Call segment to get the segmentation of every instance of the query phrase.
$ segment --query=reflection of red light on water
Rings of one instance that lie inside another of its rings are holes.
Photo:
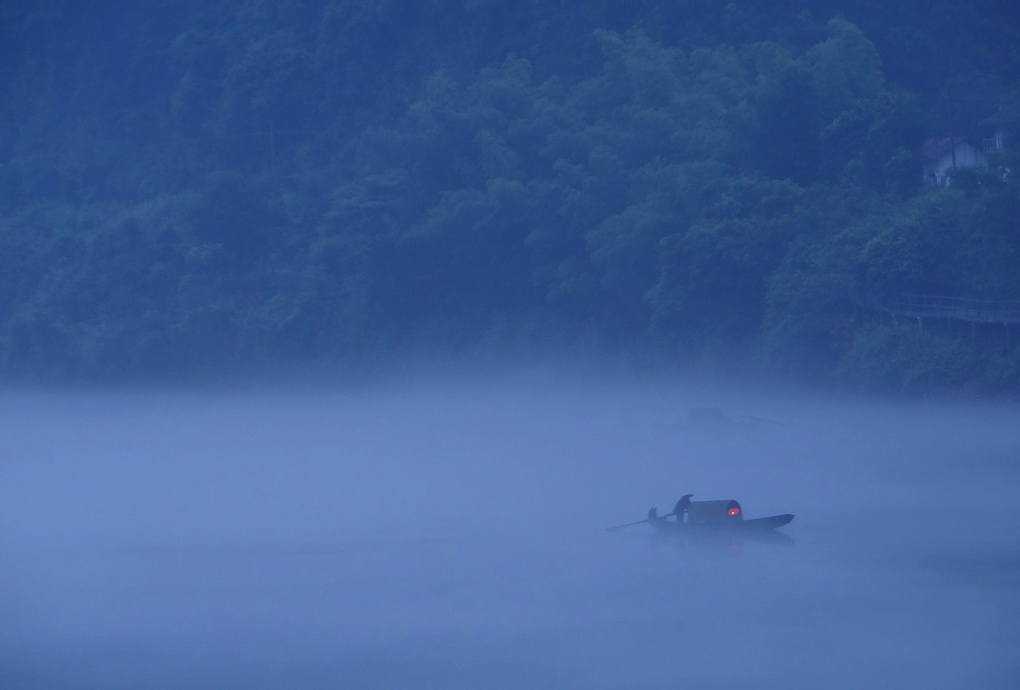
[[[730,516],[734,516],[739,515],[740,511],[739,509],[734,507],[735,508],[730,508],[728,511],[728,515]]]

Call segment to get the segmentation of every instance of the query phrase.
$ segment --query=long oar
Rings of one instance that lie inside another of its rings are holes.
[[[607,528],[606,529],[607,531],[611,531],[622,528],[650,522],[652,520],[648,518],[641,520],[627,523]],[[671,513],[660,516],[654,519],[663,519],[674,516],[676,513]]]

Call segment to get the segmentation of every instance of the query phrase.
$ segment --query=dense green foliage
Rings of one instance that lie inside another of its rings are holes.
[[[873,307],[902,292],[1020,300],[1020,194],[1014,154],[1002,153],[991,171],[963,171],[951,189],[922,189],[919,144],[931,136],[987,137],[980,120],[1020,97],[1020,29],[1008,1],[888,0],[677,2],[414,0],[232,0],[86,3],[41,0],[7,3],[0,13],[0,311],[0,376],[9,380],[103,380],[202,376],[292,366],[357,366],[407,355],[491,350],[524,357],[556,351],[620,353],[669,366],[735,368],[860,390],[1020,389],[1020,350],[1005,337],[893,322]]]

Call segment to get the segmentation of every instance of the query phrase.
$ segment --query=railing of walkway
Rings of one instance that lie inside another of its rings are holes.
[[[1001,324],[1020,323],[1020,300],[982,300],[952,297],[910,294],[906,294],[886,303],[884,308],[889,313],[919,318],[939,318],[960,320],[975,323],[992,323]]]

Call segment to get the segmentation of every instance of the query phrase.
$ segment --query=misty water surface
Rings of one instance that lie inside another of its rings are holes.
[[[346,392],[6,394],[0,401],[0,676],[3,688],[1007,688],[1020,681],[1020,518],[1020,420],[1014,407],[977,405],[866,405],[786,398],[668,384],[550,382],[547,376],[509,381],[427,381]],[[693,545],[653,539],[646,524],[608,533],[609,525],[640,519],[653,504],[665,513],[686,490],[701,499],[737,498],[749,517],[796,512],[787,543],[717,543]],[[716,426],[687,424],[691,407],[708,405],[761,422]]]

